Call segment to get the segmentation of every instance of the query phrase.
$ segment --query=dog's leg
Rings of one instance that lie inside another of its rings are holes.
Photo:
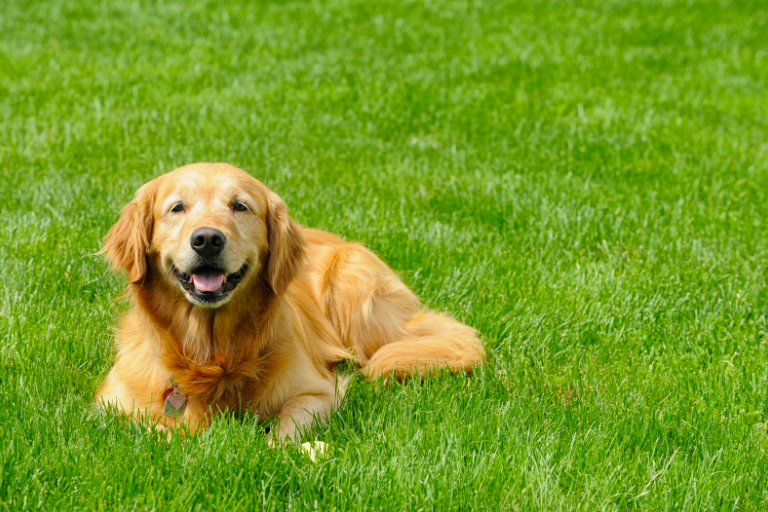
[[[385,378],[393,374],[398,380],[417,375],[423,376],[434,369],[443,368],[458,372],[470,373],[472,369],[485,359],[485,350],[477,338],[475,329],[465,325],[442,313],[423,311],[417,314],[404,325],[404,329],[407,334],[405,340],[385,345],[373,355],[362,372],[369,378]]]
[[[445,368],[458,372],[469,372],[479,363],[485,360],[485,350],[476,335],[476,331],[445,314],[425,311],[415,296],[405,285],[376,255],[364,248],[353,244],[349,244],[333,251],[318,287],[321,307],[348,347],[353,349],[365,375],[370,378],[386,377],[393,374],[399,379],[419,374],[423,375],[433,369]]]
[[[315,421],[326,422],[334,409],[336,401],[334,396],[329,394],[304,394],[293,397],[284,404],[279,413],[278,420],[270,437],[270,444],[274,444],[275,440],[299,442],[304,429],[308,427]]]

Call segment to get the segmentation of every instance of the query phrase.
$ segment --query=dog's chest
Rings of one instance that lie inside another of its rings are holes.
[[[264,372],[265,360],[257,355],[240,353],[227,356],[219,355],[212,360],[200,363],[183,356],[176,361],[169,361],[173,379],[180,389],[191,398],[209,405],[215,405],[221,407],[238,407],[246,404],[252,400],[253,388],[257,386]]]

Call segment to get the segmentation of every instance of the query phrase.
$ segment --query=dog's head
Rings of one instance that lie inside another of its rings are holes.
[[[262,280],[277,294],[281,294],[302,268],[305,242],[301,230],[289,216],[284,201],[264,185],[241,170],[227,164],[194,164],[179,168],[144,185],[138,190],[134,199],[123,209],[120,219],[108,232],[102,251],[114,267],[125,270],[132,285],[141,287],[150,273],[198,307],[216,308],[226,303],[258,280]]]

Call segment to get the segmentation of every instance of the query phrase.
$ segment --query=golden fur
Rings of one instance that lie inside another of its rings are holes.
[[[316,418],[327,418],[343,393],[335,372],[336,362],[352,358],[369,378],[393,375],[400,378],[438,366],[467,372],[486,357],[473,329],[443,314],[423,310],[415,296],[386,264],[363,246],[347,242],[329,233],[300,227],[289,217],[284,201],[257,180],[227,164],[196,164],[182,167],[142,186],[105,238],[103,252],[114,267],[126,271],[131,305],[116,335],[116,362],[96,396],[97,405],[110,405],[127,414],[149,418],[163,426],[184,425],[205,429],[217,410],[249,408],[263,418],[277,416],[279,438],[300,438],[300,430]],[[223,258],[227,275],[248,264],[244,278],[219,305],[197,304],[181,286],[172,269],[189,269],[195,256],[189,247],[191,232],[200,227],[214,227],[227,236]],[[162,393],[173,384],[189,398],[183,417],[176,419],[163,414]],[[232,201],[242,201],[248,211],[233,211]],[[181,213],[170,211],[178,202],[186,209]]]

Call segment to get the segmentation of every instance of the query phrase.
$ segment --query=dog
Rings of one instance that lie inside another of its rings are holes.
[[[232,165],[200,163],[181,167],[142,186],[106,235],[102,251],[114,269],[126,272],[130,307],[117,328],[115,362],[95,397],[95,404],[167,429],[182,426],[197,432],[208,428],[216,411],[254,411],[258,418],[276,418],[269,439],[299,441],[303,432],[314,420],[326,421],[344,394],[344,379],[336,375],[336,364],[351,359],[369,379],[405,378],[424,375],[437,368],[469,373],[485,360],[485,351],[474,330],[446,315],[423,309],[415,295],[381,259],[364,247],[319,230],[301,227],[289,216],[285,202],[262,183]]]

